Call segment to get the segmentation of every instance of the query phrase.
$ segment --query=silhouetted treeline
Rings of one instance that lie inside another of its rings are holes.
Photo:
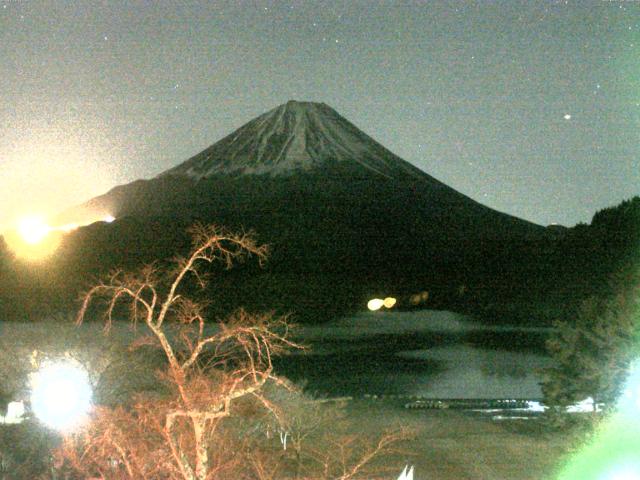
[[[309,188],[308,183],[292,180],[287,186],[264,179],[251,186],[229,180],[200,184],[206,204],[184,207],[186,214],[178,218],[160,209],[144,217],[140,211],[122,212],[114,224],[99,223],[80,229],[67,237],[55,256],[34,265],[13,257],[4,244],[0,244],[0,319],[36,319],[75,310],[78,294],[112,268],[132,269],[153,261],[164,263],[190,249],[187,227],[195,221],[224,225],[231,229],[254,229],[260,241],[270,245],[271,255],[264,269],[250,262],[220,276],[212,269],[212,283],[204,294],[211,299],[211,315],[220,315],[240,305],[256,310],[275,309],[281,312],[293,312],[297,321],[319,321],[365,309],[366,301],[374,296],[393,295],[400,298],[396,308],[427,308],[450,309],[474,314],[486,321],[531,324],[550,323],[564,309],[571,309],[589,295],[611,287],[610,275],[637,260],[640,252],[640,197],[596,213],[590,225],[543,228],[496,218],[480,205],[472,216],[462,204],[430,205],[428,201],[411,199],[416,187],[399,189],[394,183],[378,182],[375,186],[375,201],[363,202],[363,198],[371,198],[371,183],[351,181],[349,190],[332,189],[333,182]],[[413,306],[411,295],[423,291],[429,292],[428,300]],[[153,196],[142,188],[140,196]],[[204,195],[214,187],[217,195]]]
[[[505,313],[514,321],[525,323],[549,323],[561,317],[571,317],[585,299],[591,297],[609,297],[621,288],[620,279],[625,278],[624,273],[640,266],[640,197],[637,196],[616,206],[601,210],[594,215],[590,224],[579,224],[571,228],[552,227],[554,234],[535,246],[536,252],[531,270],[538,270],[533,279],[526,279],[527,273],[523,272],[522,282],[513,282],[514,295],[509,296],[514,303],[506,306],[489,293],[479,306],[487,320]],[[502,311],[494,314],[493,309]]]
[[[602,289],[607,289],[608,281],[613,275],[629,266],[637,265],[640,258],[640,197],[637,196],[614,207],[603,209],[595,214],[590,225],[580,224],[570,230],[559,240],[556,252],[559,267],[555,288],[562,289],[568,293],[575,292],[576,296],[583,297],[605,293]]]

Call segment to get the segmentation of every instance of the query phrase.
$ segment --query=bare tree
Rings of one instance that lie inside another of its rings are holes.
[[[267,381],[284,382],[273,374],[272,357],[288,348],[298,348],[297,344],[287,339],[289,328],[286,318],[270,315],[251,315],[241,310],[217,325],[216,332],[206,334],[203,304],[186,298],[180,291],[187,276],[192,276],[202,288],[206,285],[206,278],[201,269],[202,264],[220,262],[227,268],[249,256],[255,256],[261,263],[266,257],[266,246],[258,245],[251,234],[234,234],[212,226],[197,225],[193,228],[194,246],[190,256],[176,260],[176,267],[165,278],[155,265],[145,267],[139,273],[129,274],[119,271],[112,274],[108,280],[93,287],[85,295],[77,320],[78,325],[83,322],[91,302],[98,298],[106,299],[106,328],[110,327],[117,308],[121,302],[129,303],[132,322],[143,322],[152,333],[134,346],[157,343],[168,361],[164,378],[177,395],[158,412],[148,402],[138,401],[135,411],[140,419],[153,420],[156,431],[169,448],[170,461],[177,477],[191,480],[211,478],[210,453],[208,447],[220,421],[231,414],[233,402],[249,396],[257,400],[278,419],[281,415],[276,406],[261,395],[261,390]],[[118,429],[107,428],[118,424],[115,420],[128,416],[124,410],[97,413],[101,420],[94,423],[94,429],[100,429],[99,442],[88,442],[85,447],[91,449],[92,444],[110,445],[114,462],[123,466],[130,477],[147,476],[159,463],[150,461],[154,452],[140,452],[131,443],[131,437],[119,439]],[[169,323],[178,324],[178,329],[173,335],[166,329]],[[201,362],[207,356],[208,364]]]
[[[194,238],[193,249],[188,257],[176,259],[174,268],[167,273],[155,265],[145,267],[137,273],[114,272],[107,280],[93,287],[84,295],[76,323],[83,323],[93,300],[104,300],[105,327],[108,331],[122,303],[129,305],[129,318],[134,323],[144,323],[151,333],[135,342],[132,349],[147,345],[159,346],[166,360],[166,368],[157,374],[168,388],[169,395],[138,395],[132,407],[96,408],[91,421],[82,432],[66,437],[56,456],[59,471],[84,478],[106,478],[205,480],[228,478],[272,478],[283,471],[283,455],[267,446],[261,449],[249,436],[240,434],[232,422],[233,417],[268,416],[284,431],[289,423],[281,406],[264,393],[266,384],[272,383],[279,388],[294,390],[290,382],[273,374],[273,356],[302,347],[290,339],[290,325],[287,318],[270,314],[255,315],[239,310],[213,328],[205,323],[205,303],[189,299],[184,292],[186,278],[194,279],[200,287],[205,287],[206,279],[202,266],[216,261],[226,268],[251,256],[262,262],[266,259],[267,247],[257,244],[252,234],[234,234],[212,226],[196,225],[193,229]],[[383,436],[381,442],[358,457],[352,466],[347,466],[347,457],[344,453],[353,440],[336,443],[343,446],[338,478],[344,480],[356,478],[370,460],[400,438],[394,434]],[[335,474],[336,464],[316,453],[313,462],[323,468],[318,479]]]
[[[375,459],[394,453],[407,454],[397,449],[399,443],[408,439],[414,434],[407,429],[383,432],[376,440],[372,441],[353,434],[328,439],[331,448],[320,450],[314,450],[315,458],[323,473],[322,478],[329,478],[337,480],[349,480],[360,478],[372,479],[377,478],[391,478],[392,473],[397,473],[397,468],[383,468],[373,465]],[[384,471],[388,476],[380,476]]]

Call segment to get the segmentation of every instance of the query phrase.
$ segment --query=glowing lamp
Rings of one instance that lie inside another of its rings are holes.
[[[41,242],[49,233],[51,229],[44,221],[41,217],[27,217],[20,220],[18,227],[18,231],[23,240],[30,245],[34,245]]]
[[[47,363],[31,376],[31,408],[38,419],[48,426],[60,431],[69,431],[80,425],[86,418],[92,405],[92,389],[86,369],[74,362],[66,360],[61,362]]]
[[[383,301],[384,308],[385,307],[389,309],[393,307],[396,303],[397,302],[396,298],[392,297],[386,297]]]
[[[371,311],[376,311],[380,309],[384,304],[384,301],[381,299],[375,298],[370,300],[367,304],[368,309]]]

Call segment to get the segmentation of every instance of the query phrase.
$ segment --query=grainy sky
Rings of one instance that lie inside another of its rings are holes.
[[[567,225],[589,221],[595,211],[640,193],[640,1],[561,1],[403,2],[350,0],[343,2],[159,2],[53,1],[0,1],[0,226],[7,226],[22,213],[53,213],[123,183],[153,176],[187,159],[261,113],[291,99],[325,102],[395,153],[459,191],[491,207],[544,225],[556,222]]]

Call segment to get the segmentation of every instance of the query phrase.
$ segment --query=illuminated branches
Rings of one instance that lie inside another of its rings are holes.
[[[155,431],[157,448],[166,445],[164,463],[171,464],[179,478],[203,480],[210,477],[209,444],[220,420],[230,415],[234,401],[250,396],[279,419],[281,413],[260,392],[267,381],[286,384],[273,374],[272,356],[299,346],[287,338],[289,329],[286,319],[268,314],[255,316],[241,310],[213,328],[207,328],[203,304],[185,297],[180,291],[187,276],[193,277],[201,288],[206,285],[206,276],[201,268],[203,264],[218,262],[228,269],[236,262],[252,256],[263,262],[267,252],[265,245],[258,245],[251,234],[233,234],[212,226],[195,225],[192,230],[194,238],[193,249],[188,257],[176,259],[174,268],[166,276],[154,265],[148,266],[136,273],[115,272],[105,281],[93,287],[85,294],[77,319],[78,325],[84,320],[91,302],[99,298],[105,301],[106,328],[110,327],[118,307],[124,303],[129,305],[131,322],[143,322],[152,333],[132,346],[158,344],[165,355],[168,367],[163,376],[176,394],[161,410],[142,400],[135,407],[136,419],[125,429],[131,432],[134,424],[149,423],[155,428],[146,429],[151,439]],[[108,455],[124,467],[131,478],[147,478],[156,462],[150,462],[151,452],[141,452],[139,445],[155,443],[147,439],[132,445],[117,427],[116,419],[128,415],[124,410],[109,413],[111,422],[105,412],[98,412],[99,421],[93,423],[94,430],[102,423],[112,427],[100,431],[84,448],[93,448],[93,457],[105,459]],[[172,332],[166,327],[169,322],[179,327]],[[149,461],[142,461],[140,456],[147,457]],[[102,450],[96,450],[96,441]]]
[[[285,379],[274,375],[273,356],[303,347],[291,340],[288,319],[270,314],[251,314],[241,309],[224,320],[206,323],[206,305],[187,296],[190,281],[203,288],[208,278],[202,267],[215,262],[227,269],[237,262],[252,256],[260,262],[266,259],[267,247],[257,244],[250,234],[233,234],[215,227],[198,225],[193,228],[194,244],[189,257],[176,259],[172,270],[150,265],[135,273],[115,272],[103,282],[93,287],[84,295],[76,323],[82,323],[95,300],[103,300],[106,330],[127,305],[130,322],[143,324],[150,332],[131,344],[132,349],[152,344],[162,350],[166,368],[156,373],[166,389],[162,392],[137,394],[131,407],[97,408],[91,421],[81,433],[67,436],[57,454],[58,470],[71,478],[208,480],[232,478],[271,478],[342,479],[370,478],[372,460],[406,437],[405,432],[383,434],[379,442],[371,444],[351,436],[334,435],[336,417],[327,410],[323,411],[324,417],[316,417],[321,409],[312,405]],[[292,448],[287,451],[270,433],[277,430],[283,439],[291,438]]]

